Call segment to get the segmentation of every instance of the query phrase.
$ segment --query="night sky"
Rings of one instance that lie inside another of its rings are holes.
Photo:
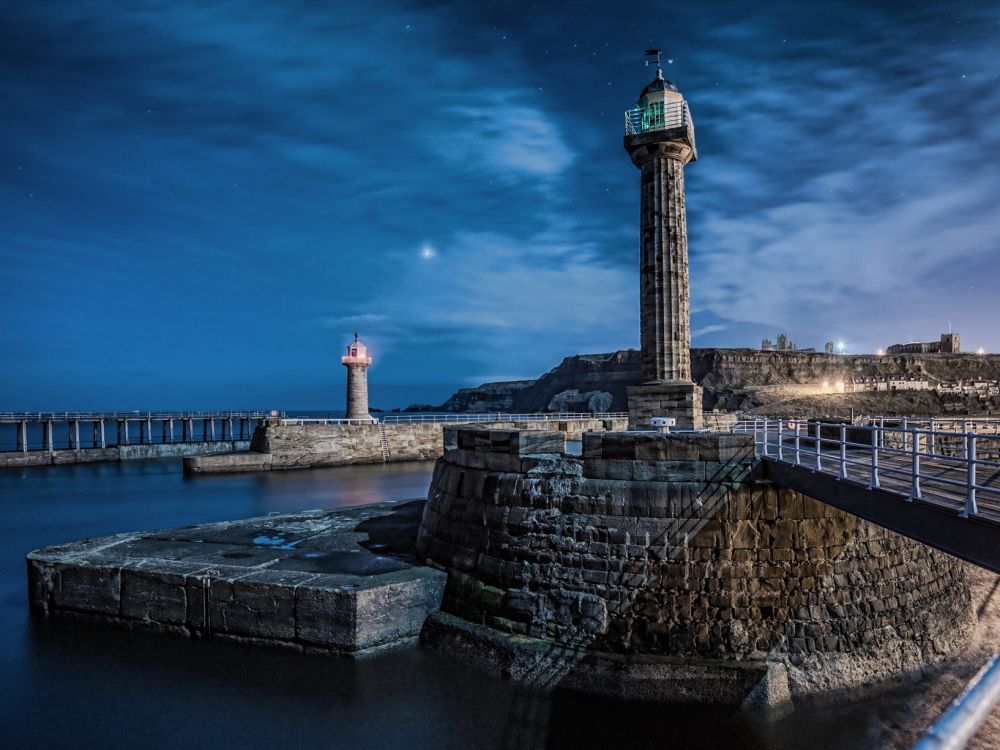
[[[645,47],[662,46],[673,61],[665,70],[691,103],[701,159],[687,168],[694,346],[754,346],[784,330],[801,347],[842,339],[850,351],[871,351],[898,341],[934,340],[952,324],[967,348],[1000,349],[1000,3],[555,3],[541,4],[338,2],[4,2],[0,6],[0,409],[340,408],[345,374],[338,359],[356,329],[372,349],[371,404],[382,408],[443,400],[456,388],[492,380],[535,377],[572,354],[638,346],[638,174],[622,148],[622,115],[654,73],[642,65]]]

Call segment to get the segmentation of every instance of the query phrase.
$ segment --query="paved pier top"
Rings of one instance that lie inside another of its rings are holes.
[[[429,613],[438,609],[445,582],[444,573],[419,565],[412,551],[423,500],[322,511],[313,511],[87,539],[37,550],[27,555],[29,595],[33,609],[47,616],[95,619],[188,635],[274,643],[300,649],[356,654],[415,639]]]

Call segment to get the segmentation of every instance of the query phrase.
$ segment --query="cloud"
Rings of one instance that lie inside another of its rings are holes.
[[[529,181],[557,177],[572,163],[574,155],[566,145],[559,126],[540,109],[515,102],[518,95],[509,92],[477,94],[478,104],[449,107],[449,111],[453,124],[446,136],[436,132],[430,136],[434,145],[445,158],[463,165],[487,169],[504,181],[517,181],[529,188]]]

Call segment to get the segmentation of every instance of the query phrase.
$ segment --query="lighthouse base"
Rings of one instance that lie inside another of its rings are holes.
[[[692,382],[680,381],[663,381],[627,387],[627,396],[630,430],[653,430],[652,417],[671,417],[677,420],[676,427],[680,429],[701,429],[703,425],[702,416],[702,388]]]

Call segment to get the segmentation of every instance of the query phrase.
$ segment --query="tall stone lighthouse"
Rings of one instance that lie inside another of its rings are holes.
[[[652,417],[675,417],[679,428],[700,428],[702,423],[702,390],[692,382],[690,356],[690,303],[684,175],[684,165],[697,159],[693,122],[686,102],[674,83],[664,79],[657,51],[649,51],[657,56],[656,78],[642,90],[636,106],[626,112],[624,146],[641,175],[640,250],[641,385],[628,387],[629,429],[650,429]]]
[[[370,419],[368,403],[367,370],[372,363],[372,359],[367,353],[367,347],[360,341],[357,333],[354,333],[354,340],[347,348],[347,354],[341,357],[342,364],[347,368],[346,419]]]

